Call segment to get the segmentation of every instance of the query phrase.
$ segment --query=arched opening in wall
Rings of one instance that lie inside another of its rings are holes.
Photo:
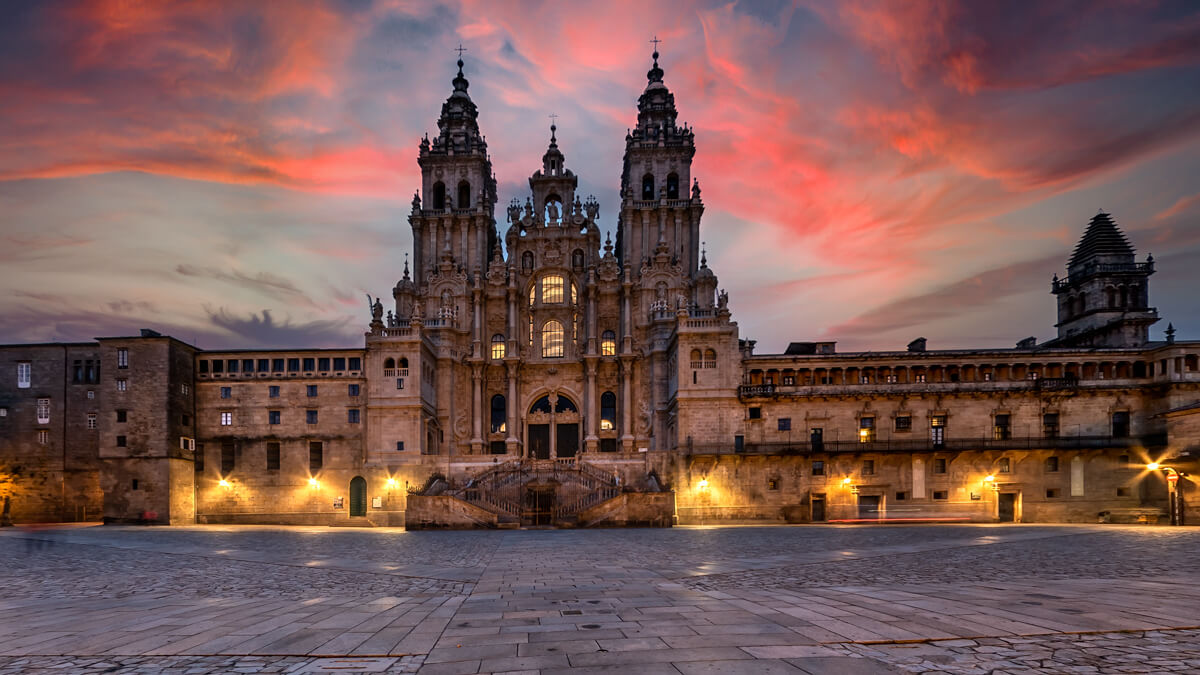
[[[642,200],[651,200],[655,199],[655,184],[654,175],[647,173],[642,177]]]
[[[601,431],[608,431],[615,430],[617,400],[615,394],[610,391],[606,391],[601,395],[600,402],[600,427]]]
[[[351,480],[349,485],[350,499],[350,506],[349,515],[352,517],[364,517],[366,514],[366,482],[364,478],[360,476],[356,476]]]
[[[709,348],[704,351],[703,362],[703,368],[715,368],[717,357],[715,350]]]
[[[497,394],[492,397],[491,402],[491,420],[490,427],[491,433],[506,433],[506,421],[507,413],[506,400],[503,395]]]
[[[1111,309],[1117,307],[1116,290],[1112,287],[1108,287],[1106,288],[1108,307]]]
[[[584,267],[584,254],[582,250],[576,249],[572,254],[572,269],[576,272],[582,272]]]
[[[409,360],[405,357],[401,357],[397,362],[397,366],[398,368],[407,370],[409,367]]]
[[[552,404],[550,395],[540,397],[530,408],[527,445],[530,457],[537,459],[548,459],[552,457],[574,457],[578,450],[580,439],[578,409],[572,400],[559,393]]]
[[[556,320],[550,320],[543,325],[542,332],[542,358],[560,358],[564,356],[564,330],[562,324]]]
[[[433,197],[432,201],[434,209],[439,210],[446,208],[446,187],[444,183],[438,180],[433,186]]]
[[[691,349],[690,356],[691,368],[696,369],[704,367],[702,363],[703,357],[702,352],[698,349]]]
[[[616,356],[616,344],[614,331],[610,330],[607,330],[602,333],[601,344],[601,356]]]
[[[532,251],[525,251],[522,255],[522,271],[525,273],[531,273],[534,267],[534,257]]]
[[[506,354],[506,342],[504,334],[494,334],[491,339],[491,358],[494,360],[499,360],[505,358]]]
[[[1190,372],[1196,372],[1200,367],[1200,360],[1196,354],[1188,354],[1184,356],[1185,371]]]
[[[389,357],[384,360],[383,367],[386,370],[391,370],[395,368],[395,360]]]
[[[1129,288],[1129,297],[1130,307],[1133,309],[1144,309],[1146,304],[1146,299],[1143,295],[1143,287],[1136,285],[1131,285]]]
[[[458,187],[456,207],[460,208],[469,208],[471,205],[471,187],[470,183],[464,180],[459,183]]]
[[[673,172],[667,176],[667,199],[679,199],[679,176]]]
[[[1129,297],[1128,288],[1123,285],[1120,288],[1120,307],[1124,309],[1128,306],[1129,302]]]

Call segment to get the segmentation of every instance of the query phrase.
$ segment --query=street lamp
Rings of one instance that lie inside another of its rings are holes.
[[[1183,525],[1185,520],[1184,507],[1184,502],[1181,496],[1179,485],[1180,476],[1187,475],[1170,466],[1165,466],[1157,462],[1151,462],[1146,465],[1148,470],[1153,471],[1161,470],[1165,475],[1168,488],[1168,496],[1169,518],[1170,525]]]

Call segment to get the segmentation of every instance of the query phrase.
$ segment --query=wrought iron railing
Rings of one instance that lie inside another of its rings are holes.
[[[863,453],[961,451],[984,450],[1023,450],[1094,449],[1146,447],[1158,447],[1166,444],[1165,436],[1156,434],[1137,437],[1104,436],[1060,436],[1054,437],[1032,436],[1004,438],[949,438],[940,443],[930,439],[889,439],[861,442],[857,440],[787,441],[745,442],[739,451],[734,443],[708,444],[690,444],[680,447],[682,453],[696,455],[729,454],[798,455],[818,453]]]

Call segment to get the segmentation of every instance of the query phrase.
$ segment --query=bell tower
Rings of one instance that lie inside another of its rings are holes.
[[[414,254],[414,281],[417,288],[427,283],[432,272],[445,261],[471,275],[486,273],[496,239],[494,216],[497,187],[485,139],[480,133],[477,108],[468,93],[468,81],[465,77],[460,53],[457,76],[452,80],[453,92],[443,105],[438,123],[438,135],[431,140],[427,134],[420,142],[418,162],[422,173],[422,188],[414,197],[409,221],[413,230]]]
[[[1060,279],[1056,274],[1051,285],[1058,302],[1058,337],[1046,345],[1058,347],[1140,347],[1148,341],[1148,327],[1159,320],[1156,309],[1148,306],[1148,277],[1154,273],[1153,256],[1147,256],[1145,263],[1136,262],[1133,249],[1110,215],[1101,211],[1092,219],[1068,263],[1068,276]]]
[[[623,266],[632,267],[636,276],[643,264],[665,248],[673,264],[678,265],[689,279],[694,279],[700,266],[699,222],[704,208],[699,197],[699,185],[690,172],[695,151],[693,131],[686,126],[678,126],[674,97],[663,82],[664,72],[658,63],[659,52],[653,52],[653,64],[647,74],[648,84],[639,98],[637,125],[627,134],[621,182],[621,202],[617,232],[617,255]]]

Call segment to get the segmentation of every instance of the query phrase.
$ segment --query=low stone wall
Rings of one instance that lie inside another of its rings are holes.
[[[409,494],[405,514],[405,527],[410,530],[427,529],[467,529],[496,528],[498,524],[497,515],[457,498],[445,495],[429,496]]]
[[[579,526],[584,527],[672,527],[674,519],[675,496],[673,492],[626,492],[587,509],[579,514]]]

